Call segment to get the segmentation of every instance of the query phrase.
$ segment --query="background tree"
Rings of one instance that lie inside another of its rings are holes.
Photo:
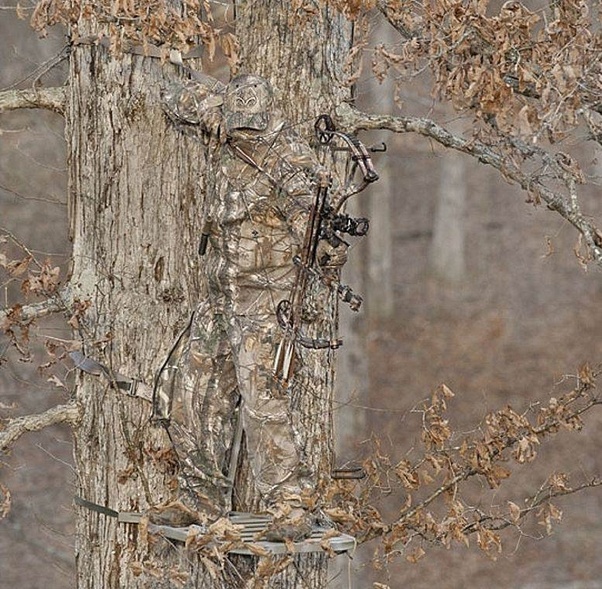
[[[180,47],[199,37],[210,51],[219,45],[234,68],[243,67],[269,78],[278,90],[278,99],[293,121],[308,125],[321,112],[337,112],[339,125],[346,130],[375,129],[416,133],[489,164],[525,190],[534,204],[543,202],[577,229],[579,261],[600,264],[601,233],[581,208],[578,190],[586,179],[563,138],[586,132],[599,140],[599,38],[592,27],[585,2],[564,2],[535,14],[514,1],[497,9],[485,2],[443,2],[435,3],[293,3],[285,7],[266,2],[235,5],[234,29],[215,30],[205,7],[184,6],[181,13],[159,3],[150,12],[137,5],[82,4],[79,11],[59,3],[40,3],[33,18],[38,28],[64,21],[70,28],[69,86],[65,88],[2,93],[2,110],[39,106],[64,113],[67,124],[70,226],[73,243],[73,269],[68,284],[61,283],[54,267],[27,254],[18,261],[1,260],[11,278],[27,277],[22,289],[47,300],[22,307],[10,303],[2,315],[3,326],[14,347],[26,354],[25,338],[32,321],[52,312],[65,311],[82,341],[113,368],[147,382],[200,292],[197,261],[190,255],[196,248],[203,181],[203,147],[169,129],[161,109],[159,91],[166,75],[174,75],[174,69],[161,63],[161,45]],[[485,552],[498,551],[497,528],[518,524],[524,515],[536,511],[546,526],[560,513],[546,500],[575,490],[561,477],[550,478],[524,509],[515,502],[496,513],[470,508],[458,494],[464,480],[480,478],[496,489],[511,472],[499,460],[531,461],[541,440],[561,427],[579,428],[579,416],[598,402],[592,392],[595,373],[584,366],[567,396],[535,409],[533,418],[507,410],[490,414],[481,431],[461,441],[451,435],[444,413],[451,394],[442,386],[422,408],[424,456],[391,463],[373,458],[366,463],[370,476],[360,500],[347,485],[333,485],[322,495],[330,502],[331,515],[365,540],[380,535],[387,555],[403,550],[415,561],[423,554],[420,542],[463,543],[474,533]],[[81,381],[70,401],[41,415],[9,420],[1,435],[4,448],[25,431],[65,421],[74,426],[78,495],[120,511],[136,511],[167,496],[167,441],[147,427],[148,411],[96,379],[80,376]],[[150,582],[236,585],[248,571],[248,563],[226,558],[213,565],[206,557],[156,544],[137,529],[80,508],[77,514],[78,583],[82,586],[136,586]],[[379,10],[401,36],[395,46],[376,45],[373,54],[374,76],[395,72],[400,89],[414,82],[416,72],[433,71],[435,90],[475,118],[465,137],[423,117],[366,114],[349,106],[351,85],[358,77],[356,57],[369,46],[368,29]],[[299,557],[282,574],[283,587],[326,585],[325,557]],[[400,484],[405,505],[389,523],[363,501],[393,476]],[[318,405],[304,407],[302,416],[331,415],[331,365],[313,371],[324,394]],[[331,454],[330,419],[312,420],[312,454],[316,461]],[[593,477],[575,487],[599,484]],[[439,498],[448,500],[438,508],[431,507]],[[351,21],[355,28],[354,49],[351,44]],[[254,505],[249,494],[241,504]]]

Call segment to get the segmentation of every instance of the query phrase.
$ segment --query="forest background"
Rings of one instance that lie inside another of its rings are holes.
[[[366,296],[364,312],[346,326],[367,344],[367,355],[356,359],[362,378],[349,378],[342,366],[341,379],[345,401],[338,409],[340,461],[360,459],[378,438],[381,452],[397,460],[412,448],[420,433],[420,414],[413,411],[442,382],[456,393],[448,411],[451,423],[458,433],[473,428],[489,410],[510,404],[519,411],[550,395],[576,376],[579,366],[601,362],[602,286],[598,269],[584,270],[574,253],[575,233],[559,216],[525,202],[525,194],[502,180],[497,172],[475,164],[469,157],[449,153],[419,137],[404,135],[393,138],[380,133],[361,136],[367,142],[387,142],[387,153],[375,155],[375,164],[392,182],[376,185],[362,198],[364,211],[375,207],[390,189],[390,226],[385,232],[374,219],[371,235],[352,249],[354,287]],[[534,522],[505,538],[504,552],[494,562],[475,548],[434,549],[414,564],[405,561],[386,570],[372,570],[370,545],[363,547],[350,563],[356,574],[355,587],[369,587],[372,581],[417,588],[436,586],[472,588],[487,585],[525,589],[596,589],[602,587],[602,559],[598,558],[602,534],[602,493],[593,489],[559,502],[564,520],[548,536],[544,527]],[[11,513],[0,524],[0,578],[3,586],[62,589],[72,586],[73,542],[71,443],[67,427],[55,426],[21,439],[3,467],[3,481],[14,495]],[[48,112],[18,111],[0,118],[0,233],[8,232],[41,259],[50,258],[56,266],[68,267],[65,156],[61,117]],[[592,414],[583,433],[559,436],[540,451],[542,459],[516,475],[512,491],[531,495],[553,470],[581,475],[601,472],[602,414]],[[65,41],[57,28],[43,41],[5,4],[0,11],[0,88],[27,87],[36,68],[60,53]],[[61,401],[64,391],[36,375],[32,364],[2,365],[0,372],[0,403],[17,414],[40,411]],[[582,204],[591,216],[602,218],[602,152],[586,142],[585,134],[570,148],[583,156],[580,161],[590,184],[582,192]],[[461,259],[447,274],[437,263],[437,210],[448,191],[457,191],[462,210],[447,229]],[[379,256],[373,237],[389,231],[392,260],[390,273],[393,307],[389,317],[380,317],[374,303],[379,286],[370,283],[370,266]],[[428,115],[436,106],[428,94],[413,86],[400,94],[403,114]],[[357,84],[358,100],[377,112],[387,109],[377,83],[367,74]],[[64,83],[63,63],[43,77],[48,85]],[[63,337],[59,321],[54,332],[45,327],[44,337]],[[468,124],[450,112],[447,122],[455,126]],[[507,497],[501,492],[485,500],[503,503]],[[483,498],[476,484],[473,493],[475,505]]]

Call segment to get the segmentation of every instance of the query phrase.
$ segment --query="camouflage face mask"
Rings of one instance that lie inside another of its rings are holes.
[[[264,131],[268,127],[270,115],[269,110],[272,104],[272,90],[268,81],[256,75],[244,74],[234,77],[228,85],[225,96],[224,103],[225,125],[227,133],[239,129],[246,129]]]

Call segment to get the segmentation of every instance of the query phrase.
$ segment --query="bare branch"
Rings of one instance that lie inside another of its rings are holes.
[[[491,530],[498,531],[511,526],[516,526],[518,522],[540,507],[545,503],[552,499],[574,494],[584,490],[601,487],[602,485],[602,479],[595,477],[575,487],[571,487],[554,489],[547,488],[545,493],[539,493],[530,500],[526,499],[527,507],[521,509],[515,514],[508,514],[503,517],[497,517],[485,515],[476,521],[469,524],[463,529],[463,533],[472,533],[483,527]]]
[[[10,90],[0,92],[0,113],[21,109],[47,109],[60,114],[64,114],[66,99],[66,86],[61,87],[41,88],[38,89]]]
[[[401,34],[403,38],[410,39],[420,34],[417,31],[409,30],[397,16],[394,8],[389,0],[377,0],[377,9],[382,13],[391,26]]]
[[[44,317],[48,315],[62,311],[65,308],[59,300],[55,298],[16,308],[6,308],[0,309],[0,324],[2,323],[17,310],[19,311],[19,319],[28,323],[33,320]]]
[[[526,173],[509,157],[505,157],[492,149],[492,147],[476,139],[466,139],[451,133],[430,119],[385,115],[377,115],[360,112],[347,104],[342,104],[337,109],[337,116],[340,124],[347,130],[387,130],[397,133],[415,133],[428,137],[444,146],[467,154],[496,169],[507,179],[516,183],[525,191],[547,204],[549,208],[556,211],[579,231],[592,258],[598,265],[602,266],[602,232],[578,210],[574,207],[569,199],[544,184],[540,176]],[[538,148],[524,145],[518,140],[509,138],[519,155],[537,155],[542,158],[547,166],[557,168],[552,155]],[[557,179],[565,181],[564,176],[558,173]]]
[[[75,425],[78,421],[80,417],[80,408],[74,400],[66,404],[57,406],[39,414],[28,415],[7,420],[4,427],[0,432],[0,452],[4,452],[18,440],[21,436],[27,432],[39,431],[47,427],[58,424],[65,423]]]
[[[0,308],[0,327],[4,324],[6,320],[15,317],[18,321],[27,323],[54,313],[65,312],[71,307],[72,301],[71,289],[66,286],[49,298],[43,301],[21,306],[20,305],[8,308]]]

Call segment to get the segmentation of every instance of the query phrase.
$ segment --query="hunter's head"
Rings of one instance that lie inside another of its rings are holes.
[[[224,108],[226,129],[228,133],[234,130],[245,129],[264,131],[268,127],[273,98],[272,88],[267,80],[259,76],[250,74],[241,74],[234,77],[227,86],[224,98]]]

